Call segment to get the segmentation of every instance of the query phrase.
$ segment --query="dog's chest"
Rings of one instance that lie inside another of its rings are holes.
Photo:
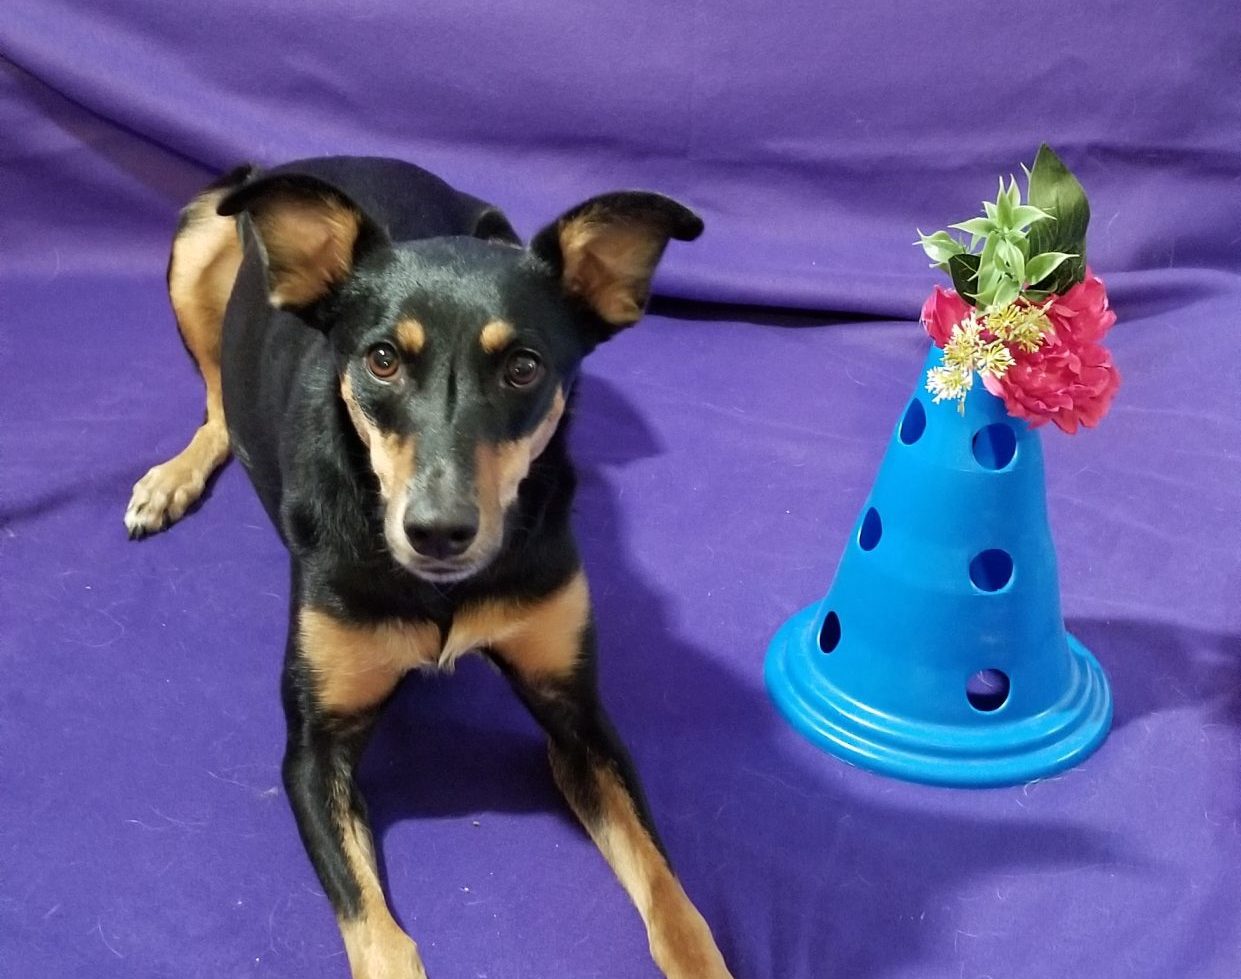
[[[425,658],[417,665],[442,670],[451,671],[457,660],[466,654],[499,645],[516,632],[521,623],[521,618],[512,607],[505,603],[490,603],[465,610],[455,615],[447,633],[433,650],[433,656],[428,662]],[[440,640],[440,630],[436,628],[437,640]]]
[[[446,631],[431,621],[389,619],[369,624],[348,623],[314,609],[303,608],[300,618],[301,651],[313,672],[319,703],[329,711],[346,714],[370,708],[382,702],[405,673],[417,669],[450,671],[460,657],[469,652],[502,645],[524,627],[522,612],[511,603],[485,603],[457,612]]]
[[[446,631],[430,621],[388,621],[376,627],[370,650],[363,654],[366,658],[404,673],[414,669],[451,671],[458,660],[464,655],[501,644],[521,627],[522,618],[509,603],[495,602],[475,606],[457,612]]]

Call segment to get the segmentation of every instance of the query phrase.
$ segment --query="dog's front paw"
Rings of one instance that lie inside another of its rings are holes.
[[[650,936],[650,946],[653,959],[668,979],[734,979],[725,962],[704,919],[691,905],[653,926]]]
[[[123,520],[131,538],[139,538],[160,531],[182,517],[191,505],[199,499],[205,487],[206,474],[177,460],[172,460],[151,468],[135,485]]]
[[[377,928],[372,931],[350,936],[346,940],[351,969],[352,979],[428,979],[416,943],[394,924],[389,927]]]

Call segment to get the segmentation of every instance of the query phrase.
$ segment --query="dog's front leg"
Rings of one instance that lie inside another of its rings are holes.
[[[580,576],[528,613],[521,628],[493,648],[493,655],[523,702],[549,734],[549,753],[555,782],[633,900],[646,926],[652,957],[668,979],[733,979],[708,927],[672,871],[656,833],[634,768],[599,700],[596,682],[594,633],[584,579]]]
[[[416,945],[393,919],[382,892],[365,805],[354,778],[356,764],[382,704],[398,682],[400,673],[382,658],[373,658],[364,632],[304,607],[290,636],[282,687],[288,734],[282,775],[303,843],[336,914],[354,979],[427,979]]]

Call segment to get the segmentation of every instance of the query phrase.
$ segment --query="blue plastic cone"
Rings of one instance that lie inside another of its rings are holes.
[[[1039,434],[1006,413],[1003,403],[977,384],[967,397],[963,416],[952,403],[933,404],[925,391],[925,375],[896,428],[868,500],[856,524],[826,598],[788,620],[770,644],[765,670],[768,687],[783,715],[811,741],[853,764],[908,780],[956,786],[999,786],[1047,776],[1080,762],[1104,740],[1111,722],[1112,702],[1106,678],[1096,659],[1065,630],[1060,604],[1057,565],[1046,513],[1043,461]],[[942,350],[932,347],[926,369],[942,364]]]

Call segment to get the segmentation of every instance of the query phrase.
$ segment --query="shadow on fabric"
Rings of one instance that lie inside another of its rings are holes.
[[[1112,686],[1115,707],[1114,726],[1116,730],[1163,710],[1205,706],[1209,718],[1241,727],[1241,637],[1152,621],[1079,619],[1066,622],[1068,629],[1090,648],[1105,668]],[[1152,661],[1159,663],[1159,670],[1150,670]]]
[[[97,114],[62,94],[50,85],[12,63],[0,63],[0,70],[20,95],[50,123],[114,167],[155,194],[166,205],[179,210],[208,182],[216,176],[207,165],[187,158],[145,134],[138,134],[113,120]]]

